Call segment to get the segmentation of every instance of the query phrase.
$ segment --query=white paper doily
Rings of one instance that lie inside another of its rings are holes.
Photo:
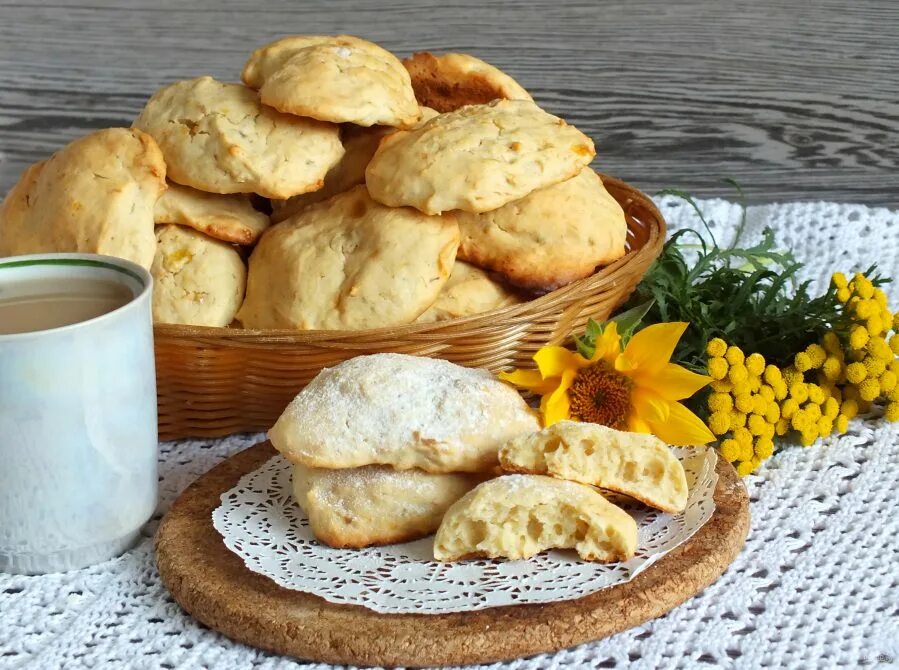
[[[621,496],[608,496],[634,516],[638,525],[638,548],[635,557],[626,562],[603,564],[581,561],[573,552],[551,551],[523,561],[474,560],[443,564],[432,559],[433,536],[407,543],[362,549],[334,549],[317,542],[309,528],[306,515],[291,497],[291,464],[279,455],[240,479],[238,485],[222,495],[222,503],[213,513],[213,523],[229,549],[239,555],[250,570],[265,575],[283,587],[314,594],[334,603],[360,605],[378,612],[431,614],[468,611],[507,605],[553,602],[578,598],[610,586],[627,582],[694,534],[710,518],[714,510],[713,494],[717,480],[715,452],[704,448],[674,448],[675,453],[684,465],[689,487],[688,505],[684,513],[677,515],[664,514]]]

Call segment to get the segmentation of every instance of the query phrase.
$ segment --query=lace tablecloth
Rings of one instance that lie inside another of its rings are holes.
[[[601,641],[561,652],[494,666],[519,670],[570,668],[845,668],[899,666],[899,426],[871,420],[854,422],[847,434],[805,449],[795,448],[777,455],[746,481],[752,497],[752,524],[746,548],[722,578],[701,594],[659,619]],[[231,641],[191,620],[169,597],[154,568],[151,536],[158,522],[158,515],[145,531],[146,539],[124,556],[96,567],[68,573],[37,577],[0,575],[0,668],[32,668],[36,670],[119,667],[150,668],[278,669],[296,667],[296,661],[262,652]],[[817,202],[750,208],[746,235],[752,240],[766,224],[775,228],[780,244],[808,263],[808,277],[822,286],[832,271],[863,269],[875,261],[887,275],[899,276],[899,213],[882,209]],[[192,480],[228,456],[256,442],[260,436],[235,436],[220,440],[191,440],[161,445],[161,513]],[[701,201],[721,245],[731,240],[741,210],[730,202]],[[666,200],[661,204],[672,228],[696,224],[690,209],[680,201]],[[888,288],[893,308],[899,307],[899,288]]]

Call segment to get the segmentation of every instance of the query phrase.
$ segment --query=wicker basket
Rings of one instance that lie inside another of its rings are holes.
[[[665,222],[650,198],[618,179],[602,176],[607,189],[622,205],[628,218],[628,254],[589,277],[528,302],[453,321],[357,331],[317,331],[255,330],[158,325],[155,332],[160,439],[221,436],[237,432],[267,430],[286,405],[320,370],[354,356],[378,352],[395,352],[444,358],[458,364],[495,371],[528,364],[535,351],[546,344],[563,342],[570,334],[583,328],[588,317],[604,319],[627,298],[660,250],[665,237]]]

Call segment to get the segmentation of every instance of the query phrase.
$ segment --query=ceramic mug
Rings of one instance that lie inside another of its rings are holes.
[[[81,254],[48,254],[0,259],[0,301],[38,283],[45,286],[90,285],[118,291],[123,305],[94,318],[50,329],[0,335],[0,571],[33,574],[79,568],[117,556],[134,544],[155,508],[157,493],[157,419],[151,305],[152,280],[146,270],[131,262],[111,257]]]

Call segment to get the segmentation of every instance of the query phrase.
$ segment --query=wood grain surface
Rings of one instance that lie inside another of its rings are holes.
[[[282,588],[264,576],[249,571],[238,556],[229,551],[212,525],[211,515],[222,494],[276,453],[268,443],[262,443],[230,458],[197,480],[180,496],[161,523],[156,540],[157,564],[163,581],[180,605],[202,622],[232,638],[260,648],[305,659],[361,665],[412,666],[451,665],[490,662],[561,649],[616,633],[668,612],[715,581],[741,550],[749,527],[749,503],[746,488],[730,464],[719,458],[714,515],[692,538],[626,584],[602,590],[574,601],[492,608],[475,612],[435,615],[382,615],[361,607],[331,604],[315,596]]]
[[[698,196],[735,195],[720,178],[737,178],[754,202],[800,199],[829,199],[899,206],[896,171],[899,158],[899,3],[888,0],[827,1],[769,0],[741,3],[715,0],[649,1],[547,0],[385,0],[281,0],[266,2],[223,0],[62,0],[0,1],[0,193],[10,188],[25,166],[92,128],[129,124],[148,96],[165,82],[205,74],[234,81],[250,50],[287,33],[353,33],[372,39],[402,55],[421,49],[469,51],[511,72],[549,110],[563,116],[595,138],[599,152],[595,165],[649,192],[664,187],[686,188]]]

